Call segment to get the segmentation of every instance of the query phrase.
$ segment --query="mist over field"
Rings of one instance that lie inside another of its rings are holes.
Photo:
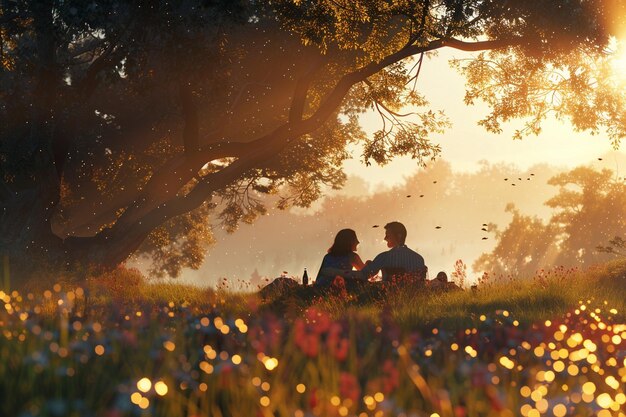
[[[330,192],[326,197],[308,210],[283,211],[271,209],[270,214],[259,219],[252,225],[243,225],[233,234],[227,234],[221,230],[215,230],[218,243],[211,248],[203,265],[198,271],[186,270],[180,280],[205,285],[215,285],[223,276],[232,282],[239,280],[251,281],[253,285],[261,284],[262,277],[275,278],[285,271],[290,275],[301,276],[305,266],[311,277],[315,277],[323,257],[338,230],[349,227],[355,230],[361,243],[357,249],[364,261],[387,249],[383,239],[385,223],[394,220],[402,221],[408,228],[407,245],[424,255],[431,279],[440,269],[451,274],[456,260],[461,259],[468,267],[468,277],[470,282],[480,276],[483,271],[472,271],[472,264],[481,254],[493,251],[496,241],[492,225],[489,232],[481,230],[484,224],[496,225],[499,230],[505,229],[513,217],[512,213],[504,210],[511,203],[524,215],[535,216],[547,223],[554,211],[543,203],[557,194],[560,188],[546,183],[551,177],[571,169],[542,164],[523,170],[512,164],[482,162],[480,168],[473,172],[456,172],[451,164],[439,159],[423,170],[417,170],[401,185],[373,190],[368,182],[358,176],[350,176],[343,190]],[[611,169],[618,178],[626,173],[626,155],[615,152],[599,156],[591,156],[588,166],[597,170],[603,168]]]

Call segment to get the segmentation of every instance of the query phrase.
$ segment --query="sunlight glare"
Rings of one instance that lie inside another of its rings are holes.
[[[610,56],[611,68],[615,77],[620,85],[626,85],[626,41],[617,38],[613,36],[610,39],[607,51]]]

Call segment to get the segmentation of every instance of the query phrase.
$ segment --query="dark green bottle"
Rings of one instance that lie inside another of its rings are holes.
[[[309,280],[306,268],[304,268],[304,271],[302,279],[302,285],[307,287]]]

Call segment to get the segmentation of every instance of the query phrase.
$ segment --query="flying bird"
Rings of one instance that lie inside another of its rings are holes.
[[[482,240],[486,240],[489,238],[485,237],[482,237]]]
[[[516,184],[514,183],[510,184],[513,186],[516,186]]]
[[[424,197],[423,193],[421,196],[420,194],[420,198]]]
[[[434,227],[437,229],[441,229],[443,227],[439,226]]]
[[[598,158],[599,161],[602,161],[604,159],[602,158]]]
[[[409,198],[412,196],[410,195],[405,196],[408,198]]]
[[[373,225],[372,228],[377,228],[380,226],[378,225]]]
[[[436,184],[437,183],[436,179],[434,182],[433,180],[433,184]]]
[[[484,227],[480,230],[484,231],[488,231],[487,228]]]
[[[533,176],[536,174],[532,173],[529,175]]]
[[[484,223],[481,225],[485,227],[489,225]]]
[[[504,181],[508,181],[508,178],[505,178]]]

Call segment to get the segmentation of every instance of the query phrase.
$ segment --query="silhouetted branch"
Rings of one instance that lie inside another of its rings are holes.
[[[204,176],[192,190],[183,196],[177,195],[177,190],[189,181],[180,181],[176,179],[182,174],[188,177],[191,172],[193,177],[199,168],[196,164],[192,169],[188,160],[154,175],[138,199],[111,228],[103,231],[101,239],[109,246],[127,247],[122,242],[128,239],[136,246],[155,228],[173,217],[191,211],[211,199],[213,193],[236,181],[251,170],[263,165],[269,160],[276,157],[289,144],[292,139],[314,131],[324,124],[332,114],[336,112],[351,87],[383,69],[408,57],[447,46],[462,50],[471,51],[507,47],[515,44],[516,40],[502,40],[471,42],[460,41],[455,39],[441,39],[430,42],[427,46],[412,45],[401,49],[377,62],[373,62],[342,77],[309,118],[297,121],[288,121],[271,132],[245,144],[223,143],[224,148],[208,151],[203,160],[217,159],[217,155],[222,153],[224,157],[237,155],[238,159],[220,170]],[[198,162],[198,153],[194,153],[194,160]],[[223,152],[228,148],[231,152]],[[155,195],[161,197],[156,200]]]
[[[609,240],[609,246],[597,246],[596,249],[598,252],[612,254],[618,256],[626,256],[626,251],[622,250],[626,248],[626,240],[616,235],[613,239]]]
[[[316,60],[311,69],[298,79],[296,85],[289,113],[289,121],[294,122],[301,121],[303,114],[306,102],[308,91],[315,74],[323,65],[323,61],[321,57]]]
[[[182,113],[184,120],[183,137],[184,151],[188,156],[199,149],[199,129],[198,110],[194,100],[193,92],[189,84],[181,82],[179,86],[179,93],[182,109]]]

